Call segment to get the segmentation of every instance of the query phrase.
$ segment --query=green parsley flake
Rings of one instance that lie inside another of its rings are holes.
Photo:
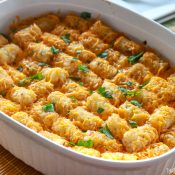
[[[77,100],[75,96],[70,96],[70,97],[73,101],[74,102],[78,101]]]
[[[26,82],[26,81],[30,81],[29,82],[33,80],[42,80],[44,78],[42,74],[43,73],[40,73],[36,74],[30,77],[25,78],[19,81],[19,86],[24,86]]]
[[[89,93],[92,94],[95,92],[91,90],[90,91],[89,89]]]
[[[134,105],[140,107],[143,105],[143,104],[139,102],[136,100],[131,100],[130,102]]]
[[[0,95],[4,97],[6,94],[6,92],[4,91],[2,91],[1,90]]]
[[[79,59],[74,57],[72,59],[73,61],[77,61]]]
[[[87,73],[89,70],[87,66],[85,65],[78,65],[78,70],[82,72]]]
[[[82,50],[78,50],[77,49],[76,54],[80,55],[78,54],[81,54]]]
[[[138,87],[141,89],[145,86],[151,81],[149,80],[146,81],[141,85]]]
[[[59,53],[59,49],[58,49],[53,46],[52,45],[51,50],[53,54],[58,54]]]
[[[79,77],[70,76],[69,78],[75,81],[78,81],[82,79]]]
[[[129,81],[125,84],[130,87],[133,85],[133,82]]]
[[[61,36],[61,38],[65,43],[69,44],[70,42],[70,34],[64,34],[66,35]]]
[[[128,120],[128,122],[132,128],[136,128],[138,126],[137,122],[130,120]]]
[[[55,111],[54,108],[54,104],[52,103],[48,104],[47,104],[42,107],[42,109],[46,112],[54,112]]]
[[[134,64],[138,62],[139,59],[143,56],[144,52],[143,51],[139,53],[128,57],[128,61],[130,64]]]
[[[99,87],[98,89],[98,93],[104,97],[107,98],[113,98],[111,93],[108,91],[106,91],[105,87]]]
[[[97,56],[101,58],[107,58],[108,56],[108,52],[103,52],[97,55]]]
[[[97,109],[97,113],[100,114],[105,111],[104,110],[104,109],[100,107]]]
[[[79,140],[76,145],[79,146],[83,146],[88,148],[92,148],[93,146],[93,141],[91,140]]]
[[[90,19],[91,17],[91,13],[87,12],[82,12],[80,15],[81,18],[86,19]]]
[[[108,138],[113,139],[115,138],[113,136],[107,125],[106,125],[102,128],[100,128],[99,132],[100,132],[106,135]]]
[[[69,142],[69,143],[71,146],[75,146],[77,145],[73,142]]]
[[[79,84],[80,86],[84,86],[83,82],[79,82]]]
[[[122,87],[117,88],[126,96],[130,96],[131,97],[135,96],[139,96],[141,92],[140,90],[134,91],[132,91]]]
[[[16,69],[21,72],[23,71],[23,67],[21,66],[20,66]]]

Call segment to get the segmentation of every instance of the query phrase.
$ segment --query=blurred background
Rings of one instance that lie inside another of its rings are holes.
[[[111,1],[119,4],[123,6],[139,13],[145,16],[146,17],[156,21],[165,26],[171,30],[175,32],[175,0],[109,0]]]

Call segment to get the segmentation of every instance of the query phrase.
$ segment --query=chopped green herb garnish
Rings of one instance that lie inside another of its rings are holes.
[[[58,49],[53,46],[52,45],[51,50],[53,54],[58,54],[59,53],[59,49]]]
[[[131,100],[130,102],[134,105],[140,107],[143,105],[143,104],[139,102],[136,100]]]
[[[48,64],[44,62],[40,62],[39,61],[38,66],[45,67],[43,66],[48,66]]]
[[[48,104],[47,104],[42,107],[42,109],[46,112],[54,112],[55,111],[54,108],[54,104],[52,103]]]
[[[23,71],[23,67],[21,66],[20,66],[16,69],[21,72]]]
[[[101,58],[107,58],[108,56],[108,52],[103,52],[97,55],[97,56]]]
[[[87,12],[82,12],[80,15],[81,18],[86,19],[90,19],[91,17],[91,13]]]
[[[84,86],[84,83],[83,82],[79,82],[80,87],[81,86]]]
[[[69,142],[69,143],[71,146],[75,146],[77,145],[73,142]]]
[[[4,97],[6,94],[6,92],[4,91],[2,91],[1,90],[0,95]]]
[[[36,74],[30,77],[25,78],[19,81],[19,86],[24,86],[26,82],[26,81],[30,81],[29,82],[33,80],[42,80],[44,78],[42,74],[43,73],[40,73]]]
[[[106,124],[103,128],[99,128],[101,129],[98,131],[106,135],[108,138],[113,139],[114,138],[112,134],[107,125]]]
[[[128,120],[128,122],[131,126],[132,128],[136,128],[138,126],[137,122],[130,120]]]
[[[146,81],[141,85],[138,87],[141,89],[145,86],[151,81],[149,80]]]
[[[28,78],[32,79],[30,80],[36,80],[34,79],[38,80],[42,80],[44,78],[42,74],[43,73],[39,73],[34,75]]]
[[[132,91],[122,87],[117,88],[126,96],[132,96],[130,97],[135,96],[141,95],[140,94],[141,91],[140,90],[136,91]]]
[[[78,70],[82,72],[87,73],[89,70],[87,66],[85,65],[78,65]]]
[[[144,52],[143,51],[139,53],[128,57],[128,62],[132,64],[133,64],[137,63],[139,59],[143,56]]]
[[[79,140],[76,145],[79,146],[83,146],[89,148],[93,147],[93,141],[91,140]]]
[[[91,90],[90,91],[89,89],[89,93],[92,94],[95,92]]]
[[[74,102],[78,101],[77,100],[75,96],[70,96],[70,97],[73,101]]]
[[[113,98],[111,93],[108,91],[106,91],[105,87],[99,87],[98,89],[98,93],[104,97],[107,98]]]
[[[69,44],[70,42],[70,34],[64,34],[66,35],[61,36],[61,38],[65,43]]]
[[[69,78],[75,81],[78,81],[82,79],[79,77],[70,76]]]
[[[79,59],[74,57],[72,59],[73,61],[77,61]]]
[[[82,50],[78,50],[77,49],[76,54],[80,55],[78,54],[81,54]]]
[[[104,110],[104,109],[100,107],[97,109],[97,113],[100,114],[105,111]]]
[[[130,87],[133,85],[133,82],[129,81],[125,84]]]

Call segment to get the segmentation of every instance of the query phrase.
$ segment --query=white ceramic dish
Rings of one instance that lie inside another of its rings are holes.
[[[108,161],[87,156],[77,153],[62,146],[58,146],[47,139],[41,136],[15,121],[3,113],[0,113],[0,144],[21,160],[43,173],[50,175],[97,175],[132,175],[168,175],[175,170],[175,149],[173,149],[167,153],[158,157],[151,159],[130,162],[128,161]],[[5,31],[7,28],[11,20],[15,18],[16,14],[22,17],[33,16],[46,12],[53,11],[59,11],[63,12],[70,11],[75,11],[79,12],[86,11],[92,12],[93,16],[102,18],[110,25],[134,37],[141,41],[147,40],[148,45],[154,48],[170,60],[171,64],[175,64],[175,59],[173,59],[175,54],[174,42],[175,40],[175,35],[166,29],[152,21],[145,18],[120,6],[108,2],[103,0],[71,0],[67,1],[63,0],[5,0],[0,2],[0,31]]]

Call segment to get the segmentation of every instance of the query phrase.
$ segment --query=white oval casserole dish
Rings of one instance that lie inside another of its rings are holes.
[[[80,154],[62,146],[57,145],[15,121],[6,115],[0,112],[0,144],[14,155],[26,163],[44,174],[53,175],[96,175],[96,174],[103,175],[147,175],[169,175],[174,171],[175,173],[175,148],[165,154],[155,158],[129,162],[131,161],[113,161],[100,159]],[[66,12],[71,11],[76,11],[78,12],[87,11],[92,13],[94,17],[102,18],[106,23],[119,30],[141,41],[147,41],[148,45],[155,49],[169,59],[171,65],[175,64],[175,58],[174,60],[175,50],[174,42],[175,40],[175,35],[163,27],[143,17],[120,6],[108,2],[104,0],[71,0],[67,1],[63,0],[0,0],[0,13],[1,11],[0,20],[0,31],[6,31],[11,21],[18,15],[23,18],[40,14],[47,12],[54,11]]]

